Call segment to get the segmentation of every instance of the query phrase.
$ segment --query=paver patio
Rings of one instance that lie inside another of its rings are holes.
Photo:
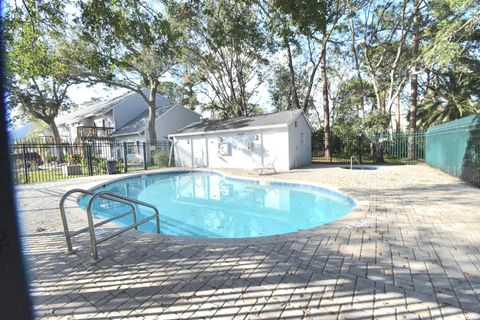
[[[480,190],[425,165],[391,167],[375,171],[347,170],[335,167],[315,166],[260,178],[265,179],[315,182],[345,192],[357,200],[358,208],[340,220],[317,228],[287,235],[246,240],[215,240],[183,239],[131,231],[98,246],[101,260],[94,262],[91,257],[87,235],[73,239],[76,254],[67,254],[58,207],[59,199],[63,193],[75,187],[88,188],[108,180],[113,177],[90,177],[17,187],[24,242],[36,315],[40,318],[82,319],[86,318],[193,319],[384,319],[480,319]],[[71,200],[68,204],[69,222],[73,229],[86,226],[85,217]],[[222,170],[229,174],[254,176],[250,172],[238,170]]]

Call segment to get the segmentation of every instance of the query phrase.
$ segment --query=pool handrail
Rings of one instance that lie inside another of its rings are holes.
[[[60,209],[68,251],[72,252],[73,250],[71,242],[71,237],[89,231],[93,259],[98,261],[98,254],[97,245],[133,228],[138,229],[137,227],[142,224],[154,219],[156,220],[157,229],[157,233],[160,233],[160,222],[158,209],[154,206],[148,203],[119,194],[108,191],[95,192],[77,188],[69,191],[63,195],[60,201]],[[66,217],[64,203],[68,196],[74,193],[82,193],[92,196],[87,205],[87,213],[88,227],[70,233]],[[132,210],[120,214],[105,220],[103,220],[95,224],[93,222],[93,212],[92,208],[94,201],[98,198],[102,198],[116,202],[122,203],[130,206]],[[126,227],[114,233],[99,240],[96,239],[95,231],[95,227],[102,225],[130,214],[132,212],[134,223],[130,226]],[[137,218],[135,205],[145,206],[154,210],[155,214],[147,217],[137,222]]]
[[[350,169],[353,170],[353,159],[355,159],[355,160],[360,166],[363,171],[363,167],[362,165],[356,157],[352,155],[350,159]]]

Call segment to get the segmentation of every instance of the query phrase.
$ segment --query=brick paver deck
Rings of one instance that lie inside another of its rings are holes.
[[[19,206],[35,311],[39,318],[83,319],[88,318],[183,319],[396,319],[480,319],[480,190],[424,165],[394,167],[373,171],[352,171],[338,168],[316,166],[261,178],[314,182],[340,190],[354,197],[358,203],[356,210],[338,221],[310,230],[287,235],[240,241],[182,239],[132,231],[99,246],[100,259],[97,263],[91,259],[87,237],[74,238],[75,254],[67,254],[58,208],[58,200],[64,192],[75,187],[85,188],[107,181],[111,177],[92,177],[18,187]],[[84,215],[69,202],[69,217],[72,227],[85,227]],[[253,175],[247,171],[224,170],[234,175]],[[358,219],[364,220],[358,228],[353,223]]]

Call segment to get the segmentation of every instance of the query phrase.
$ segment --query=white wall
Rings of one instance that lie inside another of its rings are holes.
[[[288,128],[286,127],[280,131],[280,129],[276,129],[264,132],[263,134],[264,156],[264,165],[266,166],[272,163],[277,170],[288,170],[291,168],[289,160],[289,147]]]
[[[103,127],[103,124],[105,124],[105,127],[114,127],[115,125],[114,119],[113,116],[113,111],[111,111],[105,114],[92,117],[92,120],[95,126],[98,127]]]
[[[249,131],[238,133],[215,134],[217,133],[185,137],[175,137],[175,157],[177,166],[207,166],[213,168],[239,168],[252,169],[261,167],[273,163],[277,170],[289,170],[288,141],[288,129],[286,125],[284,128],[279,128],[267,130]],[[231,154],[227,156],[219,155],[218,150],[219,143],[230,143],[231,150]]]
[[[289,155],[290,165],[290,169],[301,167],[306,165],[311,164],[311,129],[306,119],[302,113],[289,126],[289,148],[290,150]],[[296,120],[296,126],[294,125]]]
[[[252,168],[261,167],[261,153],[262,151],[260,139],[256,140],[256,132],[245,132],[243,133],[235,133],[214,135],[209,135],[207,139],[208,149],[208,163],[210,167],[223,168]],[[218,147],[220,143],[230,143],[230,155],[223,156],[219,154]],[[251,150],[247,149],[249,144],[251,144]]]
[[[71,133],[70,128],[65,125],[62,124],[57,126],[59,131],[60,136],[63,136],[68,137],[69,142],[73,142],[74,141],[70,138],[72,137]]]
[[[193,167],[192,148],[192,143],[190,138],[181,138],[183,139],[174,140],[175,146],[174,153],[175,151],[175,162],[176,166],[183,167]]]

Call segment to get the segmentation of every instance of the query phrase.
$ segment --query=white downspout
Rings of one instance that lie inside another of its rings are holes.
[[[194,160],[193,145],[193,138],[190,138],[192,139],[188,139],[190,140],[191,150],[191,168],[195,167],[194,166]]]
[[[208,138],[209,137],[205,136],[205,144],[206,160],[206,166],[208,169],[209,165],[209,153],[208,148],[209,150]]]
[[[265,165],[264,164],[264,145],[263,136],[263,132],[260,133],[261,145],[261,161],[262,169]]]
[[[171,143],[170,153],[169,158],[168,166],[170,167],[171,166],[171,162],[174,148],[174,145],[175,143],[173,138],[168,137],[168,139]]]

